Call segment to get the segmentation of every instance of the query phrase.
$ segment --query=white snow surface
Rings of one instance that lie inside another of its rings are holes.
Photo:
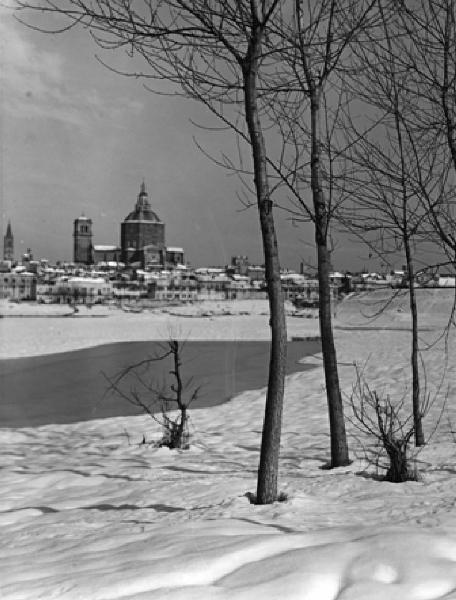
[[[367,444],[348,423],[352,465],[330,470],[320,469],[329,459],[328,423],[321,356],[307,358],[316,368],[287,377],[280,465],[280,488],[288,500],[264,506],[249,503],[248,494],[255,491],[265,391],[247,391],[224,405],[191,411],[192,448],[188,451],[172,451],[140,442],[159,439],[161,429],[148,417],[124,417],[72,424],[0,430],[0,529],[0,598],[10,600],[255,600],[411,600],[456,599],[456,394],[455,327],[444,338],[438,339],[450,311],[452,298],[450,291],[420,291],[421,345],[436,342],[422,354],[426,369],[427,391],[436,399],[423,425],[430,441],[415,459],[420,481],[396,484],[381,481],[362,449]],[[372,313],[385,292],[347,299],[338,309],[335,329],[342,390],[349,396],[354,379],[354,362],[363,367],[369,386],[396,399],[409,390],[410,323],[406,298],[396,298],[375,322],[361,316]],[[2,357],[57,351],[83,345],[73,319],[59,319],[59,334],[42,338],[45,319],[1,319]],[[259,340],[267,338],[267,321],[252,308],[251,315],[226,316],[204,319],[206,340],[245,332]],[[85,332],[101,328],[100,342],[106,341],[105,323],[114,320],[120,339],[136,339],[136,323],[143,322],[149,332],[154,329],[152,314],[80,320]],[[289,317],[288,323],[293,333],[307,332],[314,320]],[[231,318],[231,329],[223,322]]]
[[[190,340],[270,340],[268,301],[264,300],[246,300],[219,302],[207,301],[185,306],[148,310],[141,313],[125,312],[119,308],[96,305],[89,309],[83,306],[78,307],[79,312],[74,314],[71,308],[65,305],[41,305],[34,303],[13,303],[0,300],[0,358],[21,357],[68,351],[115,342],[159,340],[167,340],[171,335]],[[314,337],[319,335],[318,319],[315,311],[301,311],[301,317],[291,318],[289,324],[289,336],[297,335]],[[294,311],[290,302],[285,305],[290,314]]]

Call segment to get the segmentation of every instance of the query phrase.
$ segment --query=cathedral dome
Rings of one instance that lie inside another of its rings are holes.
[[[121,237],[122,263],[131,264],[138,262],[144,265],[146,262],[150,262],[150,254],[153,249],[153,262],[162,263],[165,255],[165,225],[151,208],[144,181],[141,185],[134,210],[128,214],[126,218],[121,224]]]
[[[161,223],[161,221],[157,214],[152,210],[149,201],[148,195],[146,189],[144,181],[141,185],[140,190],[134,210],[128,214],[129,215],[125,218],[125,222],[132,221],[143,221],[157,223]]]

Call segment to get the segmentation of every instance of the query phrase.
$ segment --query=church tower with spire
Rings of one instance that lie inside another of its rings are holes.
[[[74,244],[74,249],[73,258],[75,263],[84,264],[88,265],[93,263],[92,230],[92,220],[82,215],[80,217],[74,220],[74,230],[73,234]]]
[[[14,238],[12,232],[10,221],[8,221],[7,229],[4,238],[4,247],[3,254],[4,260],[13,261],[14,259]]]

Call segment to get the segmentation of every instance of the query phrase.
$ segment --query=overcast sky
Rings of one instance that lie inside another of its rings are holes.
[[[120,76],[106,69],[94,58],[99,50],[84,30],[57,35],[47,35],[28,29],[4,12],[0,14],[1,62],[1,196],[2,236],[11,219],[16,258],[30,246],[35,258],[45,257],[52,261],[72,259],[72,229],[74,219],[83,213],[93,219],[94,244],[120,244],[120,222],[134,207],[141,180],[145,180],[152,208],[166,224],[166,244],[172,246],[183,246],[188,260],[195,265],[219,265],[228,263],[233,254],[247,255],[253,263],[263,263],[256,208],[244,209],[237,195],[244,189],[238,178],[216,165],[197,148],[194,138],[212,155],[219,159],[223,152],[236,159],[236,143],[229,133],[203,131],[191,122],[216,125],[204,108],[191,101],[155,95],[145,90],[140,80]],[[308,225],[294,226],[285,215],[276,212],[282,266],[298,269],[300,261],[315,263],[312,228]],[[357,244],[340,241],[334,257],[334,268],[360,269],[364,266],[371,268],[366,250]],[[116,66],[128,69],[131,65],[129,57],[119,54],[115,58]]]

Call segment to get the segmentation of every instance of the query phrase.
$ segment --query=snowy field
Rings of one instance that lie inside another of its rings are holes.
[[[454,326],[447,339],[437,339],[451,307],[450,291],[420,291],[422,345],[436,342],[423,353],[428,391],[437,397],[423,427],[431,440],[415,459],[421,480],[402,484],[386,483],[375,477],[376,469],[365,460],[363,444],[349,425],[352,465],[328,471],[320,469],[329,459],[328,428],[321,359],[313,356],[317,368],[290,376],[287,381],[280,469],[280,490],[287,494],[287,501],[268,506],[251,505],[247,494],[255,490],[265,390],[246,392],[224,405],[191,413],[192,449],[186,452],[155,448],[140,441],[158,439],[161,431],[148,417],[128,417],[32,429],[0,430],[1,452],[0,518],[2,541],[0,548],[0,598],[10,600],[212,600],[407,600],[456,599],[456,336]],[[262,307],[249,307],[250,314],[187,318],[164,313],[135,315],[115,314],[105,318],[0,319],[1,357],[60,351],[110,341],[165,336],[169,325],[191,327],[190,335],[208,339],[267,339],[267,320]],[[408,368],[410,333],[406,299],[397,298],[377,320],[368,319],[375,311],[382,293],[347,300],[338,307],[336,337],[342,387],[349,395],[354,378],[353,362],[364,367],[370,387],[399,399],[410,386]],[[304,335],[317,328],[315,319],[288,317],[290,335]]]
[[[146,310],[142,313],[128,313],[114,307],[96,306],[90,309],[81,306],[78,313],[72,317],[73,311],[65,305],[43,305],[23,303],[19,304],[0,301],[0,358],[22,357],[74,350],[108,343],[130,341],[168,340],[171,335],[191,340],[270,340],[268,304],[265,300],[251,301],[241,301],[222,302],[208,301],[192,305],[162,309]],[[302,311],[302,316],[289,319],[289,336],[300,335],[313,337],[319,335],[318,320],[314,311],[307,311],[309,318],[305,318],[306,311]],[[291,303],[287,303],[287,310],[290,314],[294,311]]]

